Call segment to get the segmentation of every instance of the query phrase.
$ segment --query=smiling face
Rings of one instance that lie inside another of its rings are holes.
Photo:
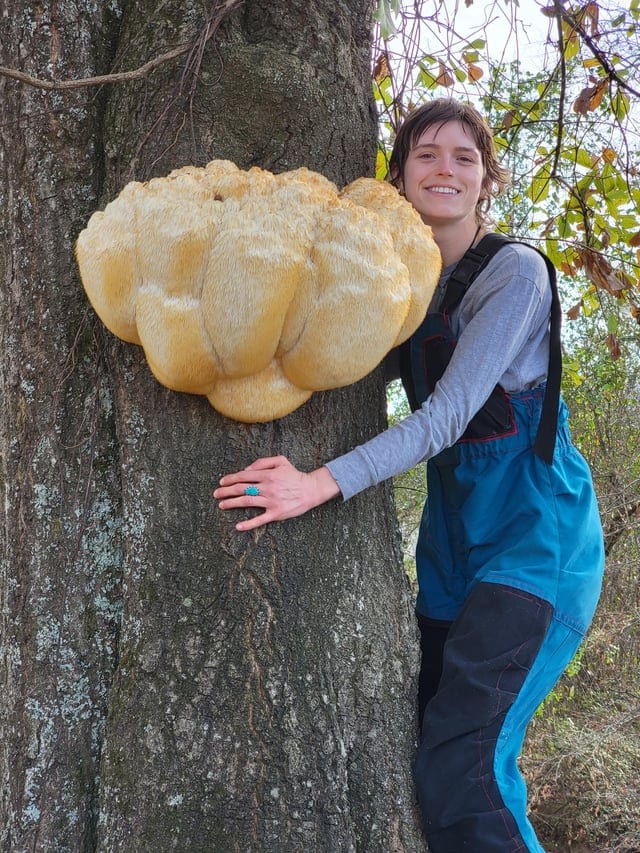
[[[434,227],[446,225],[458,225],[464,232],[475,231],[478,224],[477,211],[478,201],[486,196],[484,167],[481,154],[472,136],[461,122],[453,120],[442,123],[429,125],[419,137],[409,151],[404,166],[402,178],[402,188],[406,197],[419,213],[425,223]]]

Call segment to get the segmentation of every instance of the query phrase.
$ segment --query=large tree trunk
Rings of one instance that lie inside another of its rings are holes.
[[[180,44],[200,40],[203,49],[164,66],[140,82],[49,93],[9,80],[0,81],[2,212],[2,476],[4,483],[0,769],[2,783],[0,843],[5,851],[410,851],[423,849],[414,806],[410,768],[416,727],[414,712],[415,636],[388,485],[343,504],[336,501],[294,521],[242,536],[214,506],[211,493],[221,473],[239,468],[258,456],[283,453],[302,468],[312,468],[367,438],[385,425],[383,386],[378,374],[344,390],[317,395],[291,416],[265,425],[245,426],[219,416],[204,399],[167,391],[153,379],[139,348],[121,343],[106,332],[86,304],[73,259],[73,243],[92,211],[112,198],[127,181],[166,173],[175,166],[223,158],[280,171],[306,164],[341,184],[372,170],[375,144],[369,77],[371,0],[279,0],[241,3],[206,44],[202,36],[212,6],[194,1],[112,3],[101,18],[82,0],[26,4],[3,0],[1,63],[40,77],[77,78],[132,68]]]

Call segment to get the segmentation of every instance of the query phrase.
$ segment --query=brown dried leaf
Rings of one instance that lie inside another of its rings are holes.
[[[468,77],[471,82],[476,82],[483,77],[484,71],[480,67],[473,63],[469,63],[467,67],[467,71]]]
[[[621,352],[619,340],[617,336],[611,333],[607,335],[606,344],[612,359],[615,360],[621,356]]]
[[[600,105],[608,86],[608,77],[593,86],[586,87],[580,92],[573,105],[573,111],[579,114],[586,115],[589,110],[594,110]]]
[[[379,83],[390,75],[388,59],[386,52],[382,52],[378,57],[373,68],[373,77],[375,81]]]
[[[590,22],[590,30],[592,36],[597,36],[599,33],[599,7],[597,2],[590,2],[583,8],[583,14],[585,19]]]
[[[604,256],[587,248],[577,248],[577,253],[582,261],[586,275],[592,283],[596,286],[615,296],[620,296],[622,291],[626,289],[628,286],[623,277],[619,276]]]
[[[581,299],[580,301],[570,308],[566,313],[567,318],[570,320],[576,320],[579,316],[582,309],[583,303]]]
[[[575,276],[577,271],[575,266],[566,262],[561,262],[559,266],[560,271],[564,274],[571,277]]]
[[[629,241],[629,245],[633,247],[640,247],[640,231],[639,231],[630,237]]]
[[[555,226],[555,217],[552,216],[547,220],[541,233],[541,236],[546,237],[551,233]]]
[[[516,114],[516,110],[509,110],[503,115],[500,127],[505,130],[509,130],[511,127]]]
[[[590,110],[595,110],[600,104],[608,87],[608,78],[606,78],[595,86],[595,90],[591,99],[590,98],[589,106]]]
[[[590,99],[592,91],[592,87],[585,87],[579,94],[573,104],[573,111],[578,114],[585,115],[588,113]]]
[[[441,60],[439,63],[439,73],[436,79],[436,83],[443,86],[447,87],[451,87],[454,83],[454,79],[452,74],[446,67]]]

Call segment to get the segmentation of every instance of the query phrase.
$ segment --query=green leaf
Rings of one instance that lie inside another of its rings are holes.
[[[627,115],[629,110],[630,104],[628,96],[622,92],[618,91],[611,101],[611,105],[612,111],[617,119],[622,122]]]
[[[426,89],[431,90],[437,87],[437,78],[429,69],[421,67],[420,71],[418,75],[418,82],[425,86]]]
[[[617,332],[619,324],[619,320],[617,316],[613,314],[608,314],[606,318],[607,330],[609,334],[614,334]]]
[[[393,8],[397,13],[397,0],[378,0],[377,8],[374,14],[374,18],[378,21],[383,39],[387,39],[397,32],[397,28],[393,20],[392,13]]]
[[[593,168],[592,167],[592,158],[589,152],[582,148],[574,149],[575,153],[575,162],[580,165],[589,169]]]
[[[531,186],[529,189],[529,198],[535,203],[539,203],[547,198],[549,194],[550,182],[550,169],[549,165],[545,163],[536,173],[533,178]]]
[[[458,66],[453,68],[455,75],[459,82],[463,82],[467,79],[467,74],[465,70]]]

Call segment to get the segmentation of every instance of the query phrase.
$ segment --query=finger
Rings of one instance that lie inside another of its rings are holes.
[[[218,506],[222,510],[226,510],[248,508],[265,508],[267,503],[264,496],[240,495],[236,494],[219,500]]]
[[[259,514],[250,519],[239,522],[235,525],[236,530],[242,532],[246,532],[267,524],[273,521],[277,520],[274,513],[269,511],[264,512]]]
[[[255,482],[260,482],[262,477],[256,472],[272,470],[277,467],[288,466],[293,467],[285,457],[280,456],[274,457],[263,457],[256,460],[248,466],[239,471],[223,475],[220,479],[219,484],[223,486],[232,485],[238,483],[247,483],[247,477],[249,473]],[[250,478],[249,482],[253,482]]]
[[[253,475],[249,481],[246,477],[239,481],[221,486],[216,487],[213,492],[214,498],[218,500],[240,496],[255,497],[264,497],[265,491],[265,479]]]
[[[263,457],[259,458],[245,468],[244,471],[255,471],[275,468],[288,463],[287,457],[279,456],[274,457]]]
[[[215,499],[220,500],[246,495],[246,491],[247,485],[246,480],[237,483],[218,487],[214,490],[213,495]],[[260,494],[263,490],[259,488]],[[256,485],[253,483],[249,485]]]
[[[222,476],[219,481],[220,486],[226,487],[235,485],[237,484],[250,485],[260,482],[261,475],[254,472],[250,472],[246,469]]]

